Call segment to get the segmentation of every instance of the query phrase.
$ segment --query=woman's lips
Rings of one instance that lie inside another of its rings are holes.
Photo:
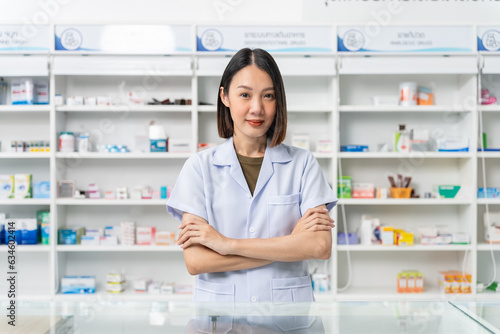
[[[263,124],[265,122],[262,120],[247,120],[248,124],[254,127],[257,127]]]

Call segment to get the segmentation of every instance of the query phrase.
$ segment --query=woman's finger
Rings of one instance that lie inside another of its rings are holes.
[[[200,235],[199,231],[188,231],[181,237],[183,238],[178,239],[177,244],[178,245],[180,245],[187,241],[188,239],[193,237],[197,237]]]

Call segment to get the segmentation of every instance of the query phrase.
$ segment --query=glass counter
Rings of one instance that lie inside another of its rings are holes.
[[[466,314],[482,325],[484,327],[495,333],[500,333],[500,301],[498,302],[455,302],[454,305]]]
[[[0,303],[4,315],[0,324],[0,333],[30,334],[35,333],[90,333],[94,334],[105,333],[138,333],[145,334],[166,333],[170,334],[183,333],[231,333],[248,334],[253,333],[266,334],[277,333],[312,334],[343,333],[451,333],[455,334],[466,333],[497,333],[500,322],[500,304],[492,304],[486,308],[482,305],[458,304],[443,301],[419,302],[326,302],[282,304],[270,303],[244,303],[240,304],[224,303],[154,302],[119,302],[101,301],[92,297],[88,301],[74,302],[58,302],[16,301],[14,312],[8,309],[10,304],[6,301]],[[15,327],[11,326],[8,322],[14,320]],[[478,312],[482,316],[474,316]],[[486,315],[488,319],[482,319]]]

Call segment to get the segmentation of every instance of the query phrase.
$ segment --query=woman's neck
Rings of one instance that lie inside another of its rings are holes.
[[[260,137],[261,138],[249,139],[245,138],[245,139],[239,137],[235,134],[233,137],[233,143],[236,153],[243,156],[252,157],[263,157],[267,146],[267,140],[266,136]]]

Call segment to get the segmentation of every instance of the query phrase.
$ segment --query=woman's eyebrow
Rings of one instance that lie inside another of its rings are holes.
[[[250,87],[245,85],[240,85],[235,88],[241,88],[249,90],[254,90]],[[264,89],[261,91],[274,90],[274,87],[269,87]]]

